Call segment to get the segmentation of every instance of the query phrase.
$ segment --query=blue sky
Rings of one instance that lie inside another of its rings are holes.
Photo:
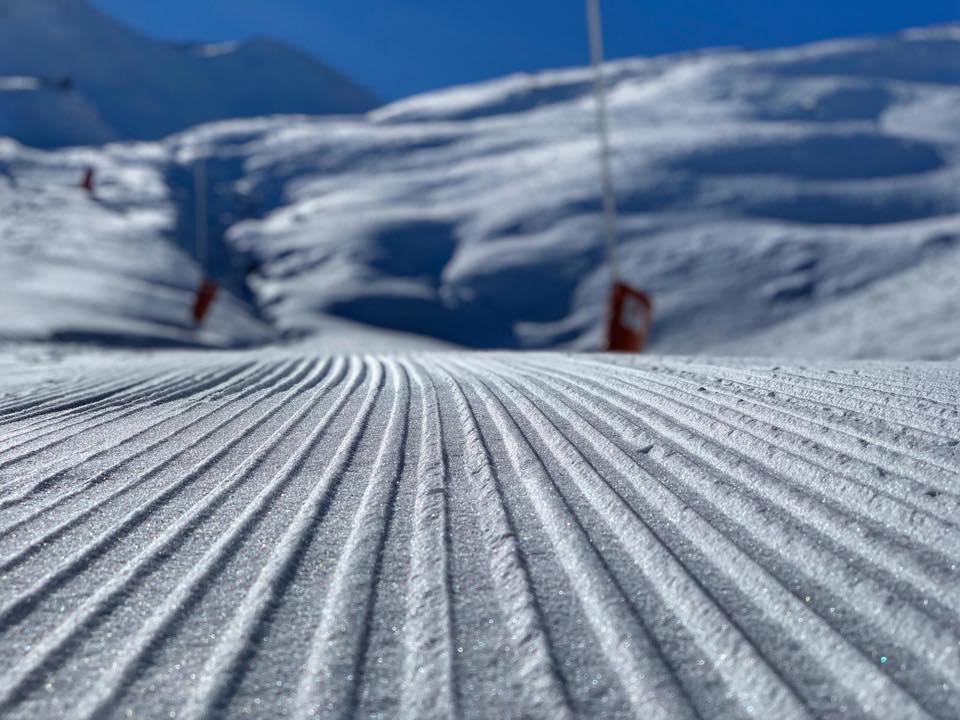
[[[352,76],[387,100],[420,91],[493,77],[516,71],[584,64],[587,56],[583,0],[161,0],[93,0],[100,8],[156,36],[178,40],[222,41],[256,35],[272,35],[298,45]],[[891,32],[910,26],[960,20],[960,0],[808,0],[804,3],[775,0],[605,0],[604,9],[609,55],[614,56],[649,55],[717,45],[779,46],[838,36]]]

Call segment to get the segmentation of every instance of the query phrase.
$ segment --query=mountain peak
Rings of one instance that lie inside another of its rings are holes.
[[[6,16],[11,17],[52,17],[80,12],[88,12],[92,10],[87,0],[0,0],[0,17]]]
[[[24,97],[13,98],[0,90],[0,128],[26,143],[37,137],[37,124],[62,127],[64,108],[82,108],[86,118],[97,117],[98,132],[79,142],[100,143],[104,138],[146,140],[158,139],[209,121],[277,114],[331,115],[364,113],[380,104],[376,97],[341,74],[303,52],[274,39],[265,39],[218,45],[176,45],[151,39],[106,16],[86,0],[0,0],[0,77],[70,78],[62,98],[50,91],[30,100],[30,114],[25,115]],[[40,133],[46,146],[78,143],[74,131],[58,140],[55,132]],[[46,122],[43,107],[48,107]]]

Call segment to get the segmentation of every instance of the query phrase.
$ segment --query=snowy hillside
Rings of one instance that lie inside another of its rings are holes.
[[[172,210],[162,172],[158,172],[159,148],[152,146],[113,147],[107,150],[75,150],[51,154],[27,150],[9,141],[0,141],[0,308],[0,338],[35,338],[103,342],[109,344],[227,345],[246,344],[268,337],[270,332],[241,305],[227,296],[215,307],[216,319],[205,329],[195,330],[189,316],[194,291],[201,277],[193,260],[169,240]],[[99,168],[98,199],[89,198],[78,186],[88,165]]]
[[[293,339],[258,318],[245,295],[237,259],[214,254],[208,269],[215,269],[223,288],[205,325],[197,328],[190,315],[202,271],[192,254],[194,237],[180,237],[184,223],[192,230],[191,197],[173,181],[183,175],[170,166],[167,150],[155,144],[115,145],[103,150],[82,149],[41,152],[0,140],[0,342],[37,340],[133,347],[238,347]],[[331,342],[349,343],[357,348],[438,347],[444,345],[387,332],[374,332],[344,320],[316,317],[313,331]],[[78,186],[88,166],[96,169],[96,192],[92,198]]]
[[[725,50],[613,63],[608,67],[626,276],[656,295],[655,352],[930,358],[960,357],[960,331],[954,310],[960,298],[960,85],[960,27],[914,30],[894,37],[846,40],[772,52]],[[142,146],[41,154],[9,144],[9,175],[28,174],[19,184],[7,181],[7,203],[34,204],[31,167],[45,167],[42,183],[68,188],[77,184],[80,164],[100,166],[121,197],[107,218],[118,237],[141,237],[137,177],[149,175],[165,216],[160,235],[189,255],[192,247],[192,163],[203,157],[207,165],[215,257],[209,268],[238,300],[285,337],[329,326],[331,315],[473,347],[591,349],[599,346],[608,277],[603,261],[589,72],[576,68],[421,95],[356,118],[271,117],[215,123]],[[20,247],[51,244],[46,210],[14,219]],[[75,230],[92,221],[88,207],[70,200],[56,216]],[[20,328],[32,318],[29,302],[19,319],[0,322]],[[72,235],[60,233],[55,242],[70,245]],[[134,264],[139,245],[127,242]]]
[[[295,49],[267,39],[220,46],[173,46],[149,39],[104,16],[86,0],[0,0],[0,133],[33,145],[44,147],[99,143],[112,139],[156,139],[201,123],[228,118],[287,113],[327,114],[360,113],[378,105],[376,98],[344,77]],[[5,87],[4,77],[35,77],[48,85],[30,89]],[[55,84],[70,79],[64,87]]]
[[[657,296],[656,352],[701,352],[715,345],[734,350],[740,338],[843,300],[845,322],[895,339],[927,304],[960,301],[960,282],[941,282],[934,292],[920,274],[903,277],[898,312],[875,314],[871,287],[925,262],[939,266],[941,279],[960,275],[960,28],[915,30],[896,37],[840,41],[774,52],[717,51],[610,65],[616,180],[621,198],[626,275]],[[243,160],[238,186],[261,199],[267,217],[236,225],[226,235],[235,246],[263,258],[257,292],[268,313],[282,326],[308,325],[317,308],[395,328],[425,332],[471,346],[597,347],[607,278],[602,255],[589,74],[582,69],[507,79],[418,97],[381,109],[364,121],[305,121],[286,124],[235,123],[188,134],[179,142],[204,144],[209,155]],[[960,356],[960,331],[927,347],[922,337],[894,354],[918,357]],[[809,347],[807,334],[778,336],[777,350],[795,354]],[[858,355],[862,348],[824,342],[817,352]],[[885,355],[883,341],[869,349]]]

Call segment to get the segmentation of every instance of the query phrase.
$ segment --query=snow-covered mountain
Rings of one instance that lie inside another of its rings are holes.
[[[525,76],[414,98],[357,119],[274,116],[204,125],[163,140],[47,151],[0,137],[0,718],[47,718],[184,717],[597,718],[960,718],[960,528],[960,141],[960,27],[767,53],[723,51],[610,65],[625,273],[657,295],[655,350],[817,357],[813,360],[461,351],[382,328],[430,334],[473,346],[596,348],[607,289],[588,72],[576,70]],[[24,115],[50,119],[39,95],[57,84],[22,73],[2,81]],[[194,167],[205,163],[210,258],[201,266],[194,255]],[[75,97],[49,132],[113,132],[93,106]],[[224,285],[205,326],[189,321],[194,290],[205,273]],[[959,360],[941,363],[832,360],[866,355]],[[79,187],[92,167],[94,192]]]
[[[960,357],[960,193],[960,26],[912,30],[892,37],[844,40],[770,52],[724,50],[612,63],[608,67],[615,151],[615,179],[622,205],[622,263],[628,280],[655,293],[657,307],[654,352],[711,352],[833,356]],[[589,71],[574,69],[502,80],[415,97],[356,118],[271,117],[210,124],[133,150],[85,150],[84,162],[99,166],[107,183],[125,186],[148,171],[164,189],[157,232],[189,250],[190,166],[198,157],[207,161],[215,268],[241,298],[248,292],[258,314],[282,333],[303,333],[328,324],[330,315],[475,347],[592,348],[599,346],[609,277],[604,263]],[[80,168],[72,152],[41,153],[10,145],[6,161],[11,193],[20,174],[36,178],[41,165],[50,183],[72,193]],[[40,215],[17,220],[22,236],[51,240]],[[110,205],[103,219],[122,227],[125,205]]]
[[[111,139],[157,139],[198,124],[229,118],[258,116],[277,113],[350,114],[368,111],[379,103],[371,94],[348,79],[305,54],[274,40],[262,39],[226,45],[176,46],[152,40],[119,24],[93,7],[87,0],[0,0],[0,133],[33,145],[48,147],[79,144],[98,144]],[[37,88],[5,87],[3,77],[29,77],[45,81]]]

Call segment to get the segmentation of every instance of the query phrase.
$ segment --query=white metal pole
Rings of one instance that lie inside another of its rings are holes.
[[[611,148],[605,78],[604,73],[604,44],[600,0],[587,0],[587,10],[591,53],[596,99],[596,114],[600,151],[601,174],[608,260],[614,282],[620,281],[620,274],[617,247],[618,235],[617,206],[611,166]]]
[[[202,158],[198,158],[194,167],[195,211],[196,219],[195,237],[197,258],[205,277],[207,273],[208,233],[207,184],[205,162]]]

